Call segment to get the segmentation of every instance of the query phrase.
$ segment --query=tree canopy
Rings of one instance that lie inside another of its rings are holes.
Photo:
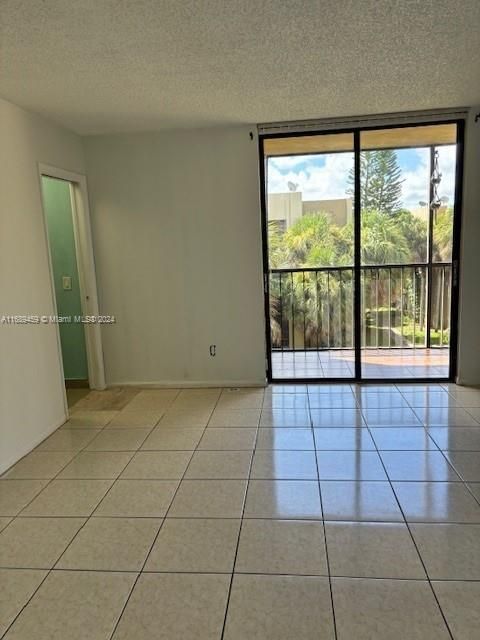
[[[269,223],[269,248],[270,264],[271,268],[296,267],[347,266],[353,264],[353,221],[341,226],[331,222],[329,213],[320,212],[303,215],[284,234],[274,220]],[[427,222],[406,209],[402,209],[391,215],[374,209],[361,212],[361,239],[362,263],[367,265],[398,264],[425,262],[427,257]],[[433,233],[433,254],[435,260],[448,260],[451,244],[452,214],[450,209],[438,214]]]
[[[313,268],[314,273],[273,274],[270,281],[270,305],[272,344],[276,347],[299,344],[309,347],[352,347],[353,272],[349,269],[324,273],[315,270],[324,267],[354,267],[354,226],[352,216],[339,224],[334,214],[321,210],[300,216],[287,230],[278,220],[269,221],[269,267],[292,269]],[[360,196],[361,264],[367,266],[425,264],[428,256],[428,218],[402,207],[402,176],[394,150],[364,151],[360,157],[361,185]],[[362,311],[365,315],[365,345],[375,346],[379,331],[390,331],[388,342],[400,346],[411,343],[424,344],[425,334],[427,268],[364,270]],[[451,261],[453,221],[453,208],[440,208],[433,217],[433,261]],[[443,302],[433,300],[432,329],[436,327],[443,309]],[[438,343],[448,344],[449,334],[445,329],[436,338]],[[370,322],[377,322],[377,338],[370,332]],[[353,195],[353,172],[350,172],[348,192]]]
[[[395,150],[389,149],[365,151],[360,153],[360,197],[362,210],[377,210],[390,215],[399,211],[401,207],[402,181],[401,172]],[[353,167],[349,174],[348,180],[349,186],[346,192],[354,197],[354,172]]]
[[[403,180],[395,149],[383,149],[360,152],[361,241],[362,263],[368,265],[422,263],[427,260],[428,240],[428,222],[401,206],[402,186]],[[344,266],[353,265],[354,230],[352,219],[343,225],[337,224],[327,212],[319,211],[304,215],[283,233],[275,221],[269,222],[269,245],[270,263],[271,267],[301,267]],[[453,210],[449,208],[437,212],[434,220],[433,235],[433,260],[448,261],[451,257]],[[354,195],[354,169],[349,172],[347,194]]]

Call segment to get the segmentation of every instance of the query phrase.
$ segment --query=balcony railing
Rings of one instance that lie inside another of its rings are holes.
[[[450,335],[451,263],[437,263],[429,264],[412,263],[400,265],[362,266],[360,271],[361,285],[361,346],[367,348],[449,347]],[[354,347],[354,282],[353,267],[339,267],[270,269],[270,317],[272,349],[277,350],[342,349]]]

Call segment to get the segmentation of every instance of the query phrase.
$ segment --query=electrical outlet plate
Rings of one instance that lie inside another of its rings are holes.
[[[72,288],[72,280],[71,276],[64,276],[66,275],[62,276],[62,284],[63,290],[71,290]]]

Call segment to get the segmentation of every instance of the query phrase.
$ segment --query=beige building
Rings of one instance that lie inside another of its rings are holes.
[[[350,222],[353,217],[353,202],[351,197],[344,198],[323,200],[302,200],[302,192],[296,191],[283,193],[274,193],[268,194],[268,220],[284,221],[285,230],[290,228],[301,216],[316,213],[327,213],[331,221],[337,225],[342,226]]]
[[[322,200],[303,201],[302,206],[302,214],[304,215],[322,212],[328,214],[332,222],[340,226],[347,224],[353,220],[353,200],[350,196],[345,198]]]
[[[275,221],[284,222],[285,229],[289,228],[302,216],[303,212],[302,193],[297,191],[293,192],[268,194],[268,221]]]

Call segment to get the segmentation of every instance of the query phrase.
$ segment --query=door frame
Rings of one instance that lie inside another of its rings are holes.
[[[44,232],[47,249],[51,284],[51,290],[54,313],[58,315],[55,291],[54,276],[43,189],[42,178],[48,177],[68,182],[70,186],[70,193],[72,217],[82,312],[83,316],[99,316],[98,296],[92,238],[86,176],[55,167],[47,164],[38,163],[38,174],[42,205]],[[84,328],[89,384],[90,389],[101,390],[106,388],[101,329],[100,323],[95,322],[82,324]],[[59,326],[57,322],[56,329],[58,353],[65,407],[68,415],[68,407],[65,384],[62,354]]]
[[[330,128],[320,129],[310,128],[304,131],[290,131],[274,133],[258,133],[259,153],[260,200],[261,212],[263,274],[266,362],[266,375],[268,383],[296,384],[341,383],[361,382],[370,384],[389,383],[398,383],[398,378],[363,378],[361,368],[361,285],[361,214],[359,197],[354,199],[354,263],[352,268],[354,281],[354,332],[355,374],[351,377],[305,378],[273,378],[270,324],[270,289],[268,243],[268,221],[266,181],[266,166],[264,148],[264,141],[268,139],[343,134],[348,133],[352,134],[353,140],[355,193],[359,193],[360,183],[360,136],[362,131],[392,129],[451,124],[456,124],[456,147],[455,190],[453,208],[452,267],[450,314],[449,371],[446,377],[430,377],[402,378],[401,383],[455,382],[457,375],[458,347],[458,307],[461,271],[460,266],[463,177],[465,117],[430,119],[428,115],[408,122],[381,124],[363,124],[353,125],[347,128]]]

